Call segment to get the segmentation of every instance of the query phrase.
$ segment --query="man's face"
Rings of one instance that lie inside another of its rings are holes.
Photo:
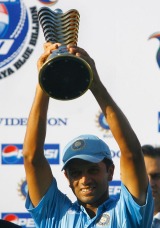
[[[152,189],[152,194],[155,200],[155,203],[159,201],[160,203],[160,158],[158,157],[154,158],[146,156],[144,156],[145,163],[147,172],[149,179],[150,184]]]
[[[108,197],[108,181],[111,181],[112,179],[114,169],[112,165],[108,169],[108,171],[104,162],[97,163],[93,163],[89,162],[79,159],[73,159],[68,166],[66,171],[65,174],[69,182],[71,188],[74,193],[82,205],[83,204],[96,205],[98,206],[104,202]]]

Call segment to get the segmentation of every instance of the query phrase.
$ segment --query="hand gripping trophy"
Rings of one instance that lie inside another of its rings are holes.
[[[77,98],[85,93],[89,88],[92,82],[93,78],[93,74],[90,65],[83,59],[74,55],[70,54],[67,50],[66,45],[70,44],[77,45],[79,25],[79,20],[80,16],[78,11],[74,9],[69,10],[64,14],[61,9],[57,9],[53,11],[47,7],[42,7],[38,13],[38,18],[42,28],[46,42],[57,43],[57,42],[62,44],[59,48],[50,55],[47,60],[42,67],[39,73],[39,81],[42,89],[51,97],[60,100],[69,100]]]

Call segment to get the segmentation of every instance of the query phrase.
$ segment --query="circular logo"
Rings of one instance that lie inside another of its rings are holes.
[[[39,2],[41,2],[43,4],[48,5],[52,5],[57,3],[59,1],[57,0],[39,0]]]
[[[74,150],[78,150],[83,148],[85,144],[84,140],[79,140],[75,141],[72,145],[72,149]]]
[[[153,33],[149,38],[149,39],[156,38],[160,41],[160,32],[155,32],[157,33]],[[156,56],[156,58],[159,68],[160,66],[160,55],[159,48],[158,48]]]
[[[18,191],[20,196],[23,200],[26,199],[27,194],[28,192],[28,188],[27,181],[24,179],[22,180],[21,181],[18,185]]]
[[[4,146],[2,153],[2,159],[3,159],[5,163],[11,164],[16,163],[17,159],[18,152],[19,152],[18,148],[14,145],[9,145],[5,147]]]
[[[0,3],[0,55],[0,68],[5,66],[15,59],[21,51],[25,43],[27,36],[29,24],[27,11],[25,7],[25,6],[21,0],[19,0],[14,3],[6,4]]]
[[[104,137],[112,138],[113,136],[111,132],[110,128],[107,122],[106,123],[106,119],[103,113],[100,111],[96,116],[96,123],[98,128],[105,134]]]
[[[108,123],[107,124],[106,119],[103,113],[100,113],[99,117],[98,118],[99,123],[102,128],[106,130],[110,130]]]
[[[101,227],[108,225],[110,222],[110,215],[106,213],[102,214],[102,215],[98,223],[96,224]]]
[[[4,220],[17,224],[18,224],[18,220],[19,220],[18,216],[17,216],[14,214],[7,214],[7,215],[3,217],[3,221]]]

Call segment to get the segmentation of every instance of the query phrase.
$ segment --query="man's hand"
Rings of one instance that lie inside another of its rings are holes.
[[[93,79],[90,89],[91,91],[95,89],[96,89],[97,85],[97,84],[101,83],[99,76],[97,72],[96,66],[94,61],[85,50],[79,47],[71,45],[67,45],[68,52],[74,55],[83,59],[89,64],[92,69],[93,73]]]
[[[49,56],[53,51],[58,49],[59,45],[60,46],[62,45],[59,43],[55,43],[53,44],[49,42],[48,42],[44,44],[44,52],[40,57],[38,60],[37,65],[38,70],[39,72],[41,68],[46,61]]]

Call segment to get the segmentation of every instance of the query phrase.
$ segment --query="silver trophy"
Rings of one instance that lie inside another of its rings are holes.
[[[93,73],[91,68],[89,64],[83,59],[74,55],[69,53],[65,45],[71,44],[76,46],[78,38],[79,22],[80,16],[78,11],[74,9],[69,10],[64,14],[61,9],[57,9],[53,11],[49,8],[43,6],[38,13],[38,18],[44,33],[45,41],[53,43],[61,43],[62,45],[55,51],[49,56],[47,60],[42,67],[39,73],[39,82],[43,90],[51,97],[60,100],[69,100],[74,99],[84,94],[89,88],[92,82],[93,78]]]

